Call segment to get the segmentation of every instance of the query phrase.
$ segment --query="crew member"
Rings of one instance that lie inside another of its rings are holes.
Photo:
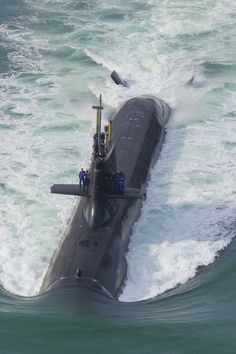
[[[84,185],[85,173],[85,172],[82,167],[79,174],[79,186],[82,187],[80,186]]]
[[[100,141],[103,143],[105,143],[105,134],[106,133],[102,132],[100,134]]]
[[[86,170],[84,178],[84,189],[86,189],[87,190],[89,186],[90,182],[90,177],[89,172],[90,171]]]
[[[119,184],[119,193],[124,194],[125,188],[125,176],[123,172],[121,170],[119,173],[119,180],[118,178]]]
[[[113,193],[117,193],[118,189],[117,182],[117,174],[114,170],[111,175],[112,186],[113,192]]]
[[[114,184],[114,192],[118,194],[124,194],[125,184],[125,177],[123,172],[117,169],[116,172],[112,173]]]
[[[100,147],[100,153],[101,157],[105,157],[105,146],[104,142],[101,142]]]

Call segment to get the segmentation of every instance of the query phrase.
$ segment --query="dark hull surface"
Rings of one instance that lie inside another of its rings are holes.
[[[126,277],[127,269],[126,255],[128,248],[130,236],[133,224],[140,215],[142,199],[119,199],[107,200],[106,203],[111,203],[114,213],[112,218],[100,227],[91,228],[86,221],[85,213],[87,198],[81,198],[75,208],[68,228],[65,232],[64,238],[58,250],[53,257],[41,288],[41,292],[45,291],[52,287],[61,286],[63,282],[67,282],[73,279],[82,286],[101,291],[115,298],[119,296]],[[151,97],[142,97],[128,100],[112,117],[113,125],[113,148],[106,158],[104,165],[110,173],[115,166],[124,172],[126,179],[126,186],[144,189],[147,185],[150,166],[157,158],[164,140],[165,132],[165,125],[168,119],[170,111],[168,106],[162,101]]]

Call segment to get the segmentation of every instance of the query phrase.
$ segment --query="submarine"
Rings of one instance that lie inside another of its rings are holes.
[[[108,123],[102,131],[102,98],[100,94],[99,104],[92,107],[96,112],[96,130],[92,139],[93,145],[88,181],[83,185],[75,184],[54,184],[51,188],[52,193],[76,196],[80,197],[76,204],[60,245],[52,257],[50,264],[41,286],[40,293],[71,284],[97,292],[107,297],[117,300],[122,292],[127,276],[127,262],[126,258],[133,225],[140,215],[151,168],[158,158],[165,136],[165,127],[170,115],[170,107],[161,99],[151,96],[134,97],[121,104],[111,115]],[[111,76],[116,83],[127,87],[127,83],[114,71]]]

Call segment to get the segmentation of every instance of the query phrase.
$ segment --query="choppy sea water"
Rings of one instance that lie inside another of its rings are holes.
[[[236,169],[236,140],[234,127],[236,116],[236,4],[227,0],[185,2],[173,0],[90,1],[56,0],[18,0],[5,2],[0,0],[0,195],[0,281],[3,288],[0,300],[1,317],[0,322],[2,353],[51,353],[53,349],[60,353],[70,352],[93,353],[98,352],[133,353],[235,353],[235,240],[236,190],[234,180]],[[102,298],[89,309],[82,299],[89,294],[75,293],[69,288],[60,293],[36,297],[52,255],[57,247],[75,202],[74,198],[53,196],[49,192],[51,184],[77,182],[79,169],[88,165],[91,151],[91,137],[94,127],[94,113],[91,108],[101,91],[105,105],[104,122],[112,108],[130,97],[146,94],[156,95],[170,103],[173,112],[167,128],[166,140],[159,160],[153,168],[141,217],[134,226],[128,256],[128,281],[121,298],[126,304],[106,303]],[[115,86],[109,77],[113,68],[132,83],[130,89]],[[191,87],[183,85],[193,74],[196,78]],[[129,302],[147,300],[140,303]]]

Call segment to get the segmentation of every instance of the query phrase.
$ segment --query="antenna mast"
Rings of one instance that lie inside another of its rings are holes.
[[[92,106],[92,108],[97,110],[97,115],[96,130],[98,146],[98,153],[100,156],[101,150],[100,138],[101,132],[101,119],[103,107],[102,104],[102,96],[100,93],[99,102],[99,106]]]

